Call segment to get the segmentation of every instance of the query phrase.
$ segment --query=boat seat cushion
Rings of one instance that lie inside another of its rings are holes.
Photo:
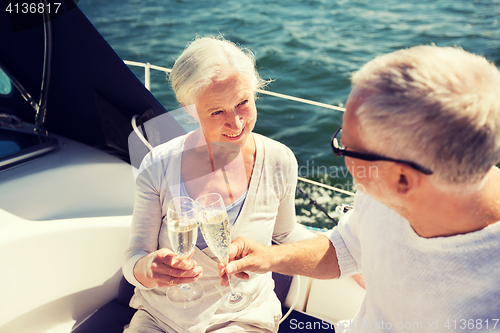
[[[129,323],[136,310],[128,306],[134,291],[134,287],[122,276],[119,287],[118,297],[104,305],[78,325],[77,327],[72,330],[72,333],[89,333],[93,332],[98,333],[122,333],[125,325]]]
[[[118,303],[124,305],[128,306],[132,297],[134,293],[135,287],[128,282],[123,276],[120,282],[118,297]]]
[[[273,272],[272,275],[275,285],[274,290],[278,298],[282,305],[283,305],[286,299],[293,277]]]
[[[72,333],[116,333],[122,333],[124,329],[124,326],[128,324],[137,310],[132,308],[127,305],[120,304],[119,299],[114,299],[103,306],[82,322],[74,329],[73,328]]]
[[[335,332],[335,328],[333,323],[329,321],[322,320],[299,311],[293,310],[290,314],[279,326],[278,333],[284,333],[307,332]],[[283,307],[281,312],[285,313],[289,310],[287,309],[289,308]]]

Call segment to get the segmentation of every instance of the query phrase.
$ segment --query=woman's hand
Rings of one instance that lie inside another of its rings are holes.
[[[190,257],[186,259],[180,259],[173,251],[164,248],[140,258],[137,262],[134,268],[134,275],[139,282],[144,286],[148,288],[152,288],[157,286],[163,288],[167,288],[175,285],[193,282],[201,276],[202,272],[202,267],[197,265]]]

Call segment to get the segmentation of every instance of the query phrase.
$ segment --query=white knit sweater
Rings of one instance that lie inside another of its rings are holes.
[[[342,277],[362,271],[366,289],[366,295],[359,311],[353,320],[344,323],[347,332],[450,332],[495,331],[500,331],[500,221],[478,231],[449,237],[423,238],[417,235],[406,220],[393,210],[373,199],[365,193],[357,191],[354,205],[354,209],[345,215],[330,235],[330,239],[336,250]]]
[[[276,331],[281,312],[280,304],[273,290],[274,284],[270,274],[251,274],[250,280],[232,279],[238,284],[236,289],[249,292],[253,297],[253,301],[249,308],[235,314],[216,313],[221,296],[230,290],[221,287],[217,269],[217,259],[208,248],[202,251],[196,249],[192,259],[203,267],[203,276],[198,282],[202,283],[205,292],[202,302],[191,308],[183,309],[177,308],[170,304],[165,295],[165,289],[159,288],[147,289],[136,280],[133,273],[134,266],[139,258],[160,248],[171,248],[166,229],[161,227],[163,218],[166,214],[166,207],[171,198],[180,195],[180,173],[181,159],[185,136],[181,136],[157,147],[144,158],[137,181],[136,194],[130,243],[125,255],[123,270],[126,279],[136,287],[135,294],[131,301],[131,306],[146,310],[156,318],[169,326],[167,332],[205,332],[208,326],[218,322],[223,323],[234,320],[268,331]],[[240,213],[231,230],[232,240],[239,236],[244,236],[263,244],[270,245],[272,239],[279,243],[297,241],[313,237],[312,233],[296,222],[295,213],[295,191],[298,170],[296,160],[290,149],[278,142],[254,133],[253,136],[257,147],[255,164],[246,198]]]

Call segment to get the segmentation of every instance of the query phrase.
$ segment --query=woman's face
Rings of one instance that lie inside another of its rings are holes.
[[[247,81],[239,76],[235,75],[223,81],[215,82],[200,95],[196,104],[197,111],[201,127],[208,142],[231,142],[236,144],[241,148],[251,141],[251,133],[256,123],[257,113],[255,104],[254,93]]]

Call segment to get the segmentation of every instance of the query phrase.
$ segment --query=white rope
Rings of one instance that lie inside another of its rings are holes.
[[[318,102],[305,99],[299,98],[292,96],[274,92],[258,89],[257,91],[260,93],[272,96],[290,100],[303,103],[317,106],[335,110],[338,111],[345,112],[345,108],[340,107]]]
[[[153,150],[153,146],[147,141],[137,127],[136,123],[136,119],[140,116],[137,115],[134,115],[131,121],[134,132],[136,133],[139,138],[147,147],[150,151]]]
[[[322,187],[335,191],[348,195],[353,196],[356,194],[345,190],[334,187],[321,183],[315,181],[300,177],[298,177],[298,180],[305,182]]]
[[[291,306],[285,315],[280,319],[279,324],[281,324],[291,313],[294,309],[298,301],[300,294],[300,277],[298,277],[297,280],[298,281],[296,291],[297,295]]]

